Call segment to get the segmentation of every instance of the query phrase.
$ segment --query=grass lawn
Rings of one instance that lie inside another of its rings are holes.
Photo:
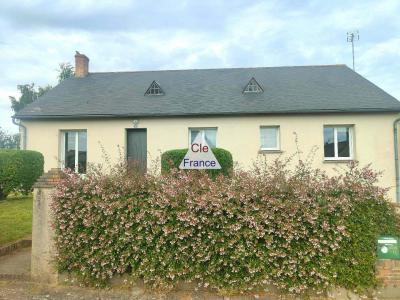
[[[32,224],[32,195],[25,196],[23,195],[10,195],[4,200],[0,200],[0,245],[19,239],[31,234]]]

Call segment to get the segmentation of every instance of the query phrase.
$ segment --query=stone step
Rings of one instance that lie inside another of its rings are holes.
[[[31,278],[29,274],[1,274],[0,272],[0,279],[7,280],[17,280],[30,281]]]
[[[15,251],[22,248],[31,247],[32,243],[31,236],[24,238],[7,244],[0,247],[0,256],[4,256],[10,254]]]

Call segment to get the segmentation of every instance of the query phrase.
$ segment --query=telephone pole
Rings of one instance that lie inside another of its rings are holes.
[[[352,45],[352,55],[353,69],[355,72],[355,65],[354,48],[354,42],[359,40],[359,34],[358,30],[355,31],[347,32],[347,42],[350,42]]]

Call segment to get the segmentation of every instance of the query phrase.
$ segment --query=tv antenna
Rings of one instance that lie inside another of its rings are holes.
[[[354,31],[347,32],[347,42],[351,43],[352,45],[352,53],[353,69],[355,72],[355,66],[354,49],[354,42],[359,40],[359,34],[358,30]]]

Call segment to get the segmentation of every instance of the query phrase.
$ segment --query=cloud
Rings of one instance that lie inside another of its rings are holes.
[[[0,3],[0,66],[3,74],[0,83],[0,126],[16,131],[10,120],[9,95],[17,95],[16,85],[34,82],[38,85],[56,84],[56,70],[58,63],[67,61],[72,62],[75,49],[90,56],[90,71],[112,71],[261,66],[335,64],[344,63],[351,65],[351,47],[346,41],[346,31],[359,29],[361,38],[356,45],[356,70],[394,96],[400,99],[400,90],[397,80],[400,70],[400,45],[398,34],[400,27],[397,14],[400,9],[400,1],[336,1],[332,2],[310,1],[220,1],[216,0],[196,1],[161,1],[154,2],[142,1],[32,1],[17,1],[4,1]]]
[[[174,1],[172,6],[169,0],[149,2],[145,1],[31,1],[5,2],[0,5],[0,16],[15,27],[19,27],[85,30],[91,31],[138,30],[156,30],[162,28],[176,29],[187,28],[194,30],[205,28],[211,30],[224,25],[224,20],[227,10],[234,11],[246,6],[246,2],[233,0],[228,3],[221,1]]]

